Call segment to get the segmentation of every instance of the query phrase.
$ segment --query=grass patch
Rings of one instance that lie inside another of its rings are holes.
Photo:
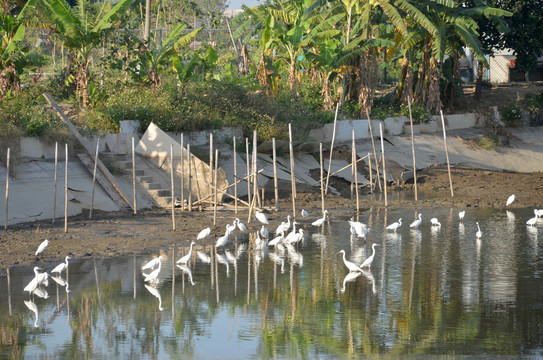
[[[498,135],[489,133],[490,134],[485,134],[482,138],[477,141],[477,144],[482,148],[486,150],[491,150],[497,146],[501,146],[502,142],[501,138]]]

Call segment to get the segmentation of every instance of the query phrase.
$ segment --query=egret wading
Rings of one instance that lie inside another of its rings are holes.
[[[481,230],[478,222],[476,222],[476,223],[478,230],[476,233],[476,238],[478,239],[482,238],[483,232]]]
[[[337,253],[342,253],[343,255],[343,261],[345,265],[349,270],[351,272],[361,272],[361,268],[359,266],[352,262],[347,260],[345,255],[345,251],[343,250],[341,250]]]
[[[312,223],[313,226],[319,226],[323,224],[326,220],[326,215],[328,214],[328,210],[325,210],[322,218],[318,219],[313,222]]]
[[[367,268],[369,269],[370,268],[375,256],[376,251],[375,248],[379,244],[375,243],[373,244],[372,245],[372,255],[365,260],[360,266],[360,269]]]
[[[176,263],[179,264],[188,264],[190,260],[192,255],[193,245],[197,244],[193,241],[190,245],[189,252],[178,260],[177,261]]]
[[[418,219],[414,221],[410,224],[410,228],[415,228],[415,229],[419,227],[422,223],[422,213],[421,215],[419,212]]]
[[[51,269],[51,273],[60,273],[68,268],[68,260],[72,258],[70,256],[66,256],[65,258],[65,262],[58,265],[52,270]]]
[[[396,232],[399,227],[401,227],[402,223],[402,219],[401,217],[398,221],[391,224],[386,227],[387,230],[390,230]]]

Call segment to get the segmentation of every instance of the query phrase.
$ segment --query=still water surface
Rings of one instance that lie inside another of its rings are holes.
[[[468,209],[464,223],[459,223],[456,209],[422,210],[423,222],[418,231],[408,228],[415,216],[414,211],[371,211],[359,217],[372,228],[366,239],[351,237],[346,219],[333,218],[320,229],[305,223],[306,237],[296,250],[257,252],[243,249],[248,235],[238,235],[238,243],[231,242],[215,256],[213,246],[196,246],[189,268],[175,266],[175,261],[188,252],[188,246],[163,250],[167,258],[162,267],[159,284],[155,288],[145,284],[140,268],[153,254],[106,259],[71,260],[67,287],[49,279],[48,298],[30,297],[22,289],[34,276],[30,267],[12,268],[9,276],[0,276],[0,357],[55,358],[195,358],[199,359],[306,358],[367,358],[404,356],[421,357],[472,355],[488,358],[500,356],[543,357],[543,265],[540,239],[543,235],[543,220],[539,220],[538,227],[527,228],[524,222],[533,215],[533,209],[518,209],[508,212],[489,209]],[[349,274],[338,251],[344,249],[349,260],[360,263],[370,254],[373,242],[379,244],[371,270]],[[404,224],[397,233],[385,232],[384,227],[402,217]],[[441,221],[442,227],[431,227],[429,219],[435,216]],[[477,220],[484,234],[481,240],[476,240]],[[56,264],[46,264],[45,269],[50,271]]]

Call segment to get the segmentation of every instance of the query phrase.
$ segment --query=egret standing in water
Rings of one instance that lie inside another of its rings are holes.
[[[323,217],[319,219],[318,219],[313,222],[312,223],[313,226],[319,226],[323,224],[326,220],[326,215],[328,214],[328,210],[324,210]]]
[[[476,222],[476,223],[478,230],[476,233],[476,238],[478,239],[482,238],[482,236],[483,234],[481,230],[478,222]]]
[[[463,220],[465,216],[465,210],[461,211],[458,213],[459,221],[463,221]]]
[[[41,243],[35,253],[35,256],[37,256],[45,250],[49,244],[49,241],[46,239]]]
[[[534,208],[534,212],[535,216],[534,217],[529,219],[526,223],[526,225],[531,226],[535,226],[537,221],[538,216],[537,211],[539,210],[535,209]]]
[[[513,194],[509,196],[506,202],[506,206],[508,206],[512,204],[513,203],[515,199],[515,195]]]
[[[351,272],[361,272],[361,268],[353,262],[346,260],[345,251],[343,250],[341,250],[337,253],[342,253],[343,255],[343,261],[345,265],[349,270]]]
[[[398,228],[402,225],[402,218],[398,218],[400,219],[398,221],[391,224],[386,227],[387,230],[391,230],[395,232],[396,232]]]
[[[437,218],[432,218],[430,219],[432,226],[441,226],[441,224],[438,220]]]
[[[35,276],[25,287],[24,290],[25,292],[29,292],[31,294],[35,291],[38,285],[38,280],[39,272],[37,271],[42,270],[42,269],[36,266],[33,269]]]
[[[190,260],[192,255],[193,245],[197,244],[193,241],[190,245],[189,252],[184,256],[179,259],[176,263],[179,264],[188,264]]]
[[[309,216],[308,212],[304,209],[302,209],[301,212],[302,217],[305,218]]]
[[[372,245],[372,255],[365,260],[360,266],[360,269],[366,268],[367,266],[368,270],[370,268],[375,256],[376,251],[375,248],[379,244],[375,243],[373,244]]]
[[[157,284],[159,280],[158,277],[160,273],[161,269],[161,261],[159,261],[158,264],[158,268],[148,274],[143,273],[144,279],[144,281],[149,282],[150,282],[153,284]],[[159,259],[162,260],[162,256],[159,256]]]
[[[418,219],[414,221],[410,224],[410,228],[414,228],[415,229],[417,228],[421,225],[422,221],[422,213],[421,215],[419,212]]]
[[[68,260],[72,258],[70,256],[66,256],[65,258],[65,262],[58,265],[50,272],[52,273],[56,273],[60,274],[60,273],[68,268]]]
[[[243,232],[247,231],[247,228],[245,224],[241,223],[239,218],[236,218],[235,221],[239,230]]]
[[[163,257],[161,256],[159,256],[149,261],[144,265],[141,268],[142,272],[144,270],[156,268],[159,264]]]

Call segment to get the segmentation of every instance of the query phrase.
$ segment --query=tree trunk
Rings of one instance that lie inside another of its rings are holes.
[[[365,113],[366,108],[370,113],[373,104],[374,96],[377,80],[377,67],[378,67],[375,54],[373,50],[369,50],[360,56],[360,79],[358,91],[358,101],[362,117]]]
[[[14,93],[20,89],[20,83],[19,76],[16,70],[13,66],[9,66],[3,70],[0,74],[0,101],[4,98],[10,90]]]
[[[271,95],[271,90],[268,77],[265,61],[264,56],[264,52],[261,52],[260,62],[257,71],[259,82],[263,89],[264,94],[269,95]]]
[[[330,74],[326,74],[324,80],[322,91],[321,93],[323,97],[323,108],[326,110],[331,110],[333,106],[333,104],[332,100],[330,96],[329,81]]]
[[[291,56],[290,62],[289,75],[289,79],[291,94],[292,98],[297,99],[299,95],[297,89],[296,68],[295,60],[295,56]]]
[[[397,88],[395,94],[394,98],[394,102],[395,104],[399,104],[404,97],[404,93],[403,95],[407,73],[409,62],[407,55],[404,55],[401,66],[401,70]]]
[[[440,89],[439,85],[440,79],[440,72],[438,67],[437,62],[433,55],[430,60],[429,80],[428,95],[426,106],[427,110],[433,113],[438,113],[443,108],[442,102],[440,96]]]
[[[482,62],[478,60],[477,72],[477,76],[475,85],[475,89],[474,96],[476,100],[480,100],[482,89],[483,79],[484,67]]]

